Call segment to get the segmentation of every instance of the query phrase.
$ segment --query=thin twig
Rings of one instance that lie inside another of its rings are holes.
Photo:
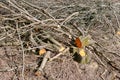
[[[57,58],[65,53],[70,49],[68,48],[67,48],[62,52],[61,52],[52,58],[51,57],[49,61],[51,61]]]
[[[118,17],[117,18],[116,11],[115,12],[116,8],[112,7],[114,8],[112,9],[117,22],[118,26],[119,29],[120,27],[120,23]]]
[[[41,49],[48,46],[48,44],[42,46],[38,46],[31,48],[31,47],[27,49],[24,49],[24,51],[34,50],[38,48]],[[20,51],[22,51],[21,49]]]
[[[69,16],[60,24],[61,26],[66,22],[71,20],[73,16],[75,16],[79,14],[79,12],[75,12],[73,13]]]
[[[24,63],[25,59],[25,54],[24,50],[23,43],[21,39],[20,34],[18,27],[18,22],[16,22],[16,26],[17,32],[19,38],[20,44],[21,42],[22,54],[23,59],[23,63],[22,67],[23,65],[22,70],[22,79],[24,80],[24,75],[25,65],[25,61]]]
[[[8,10],[14,14],[16,12],[6,6],[1,2],[0,1],[0,6],[3,7],[3,8]]]
[[[0,41],[4,40],[6,37],[0,37]]]
[[[47,11],[41,8],[40,8],[38,6],[35,5],[30,3],[23,0],[21,0],[30,6],[31,6],[35,8],[38,10],[38,12],[41,12],[50,18],[52,18],[54,22],[56,22],[58,25],[61,25],[58,23],[58,21],[56,21],[56,19],[49,13]],[[59,27],[60,27],[60,26]]]
[[[8,0],[8,1],[11,5],[17,9],[23,14],[26,14],[22,16],[24,16],[31,21],[35,22],[36,21],[41,21],[31,15],[30,16],[29,12],[17,4],[15,0]],[[16,3],[16,4],[15,5],[15,3]]]
[[[3,68],[5,69],[0,69],[0,72],[8,72],[12,71],[16,69],[22,68],[24,66],[17,66],[19,67],[8,68],[10,67]],[[31,64],[27,64],[26,67],[31,67],[36,65],[38,64],[35,63]]]

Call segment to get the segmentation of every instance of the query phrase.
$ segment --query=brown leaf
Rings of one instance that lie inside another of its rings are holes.
[[[75,43],[78,48],[81,48],[82,47],[82,43],[80,39],[79,38],[78,36],[75,40]]]

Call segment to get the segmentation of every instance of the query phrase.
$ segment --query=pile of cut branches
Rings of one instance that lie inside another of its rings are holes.
[[[119,41],[120,43],[120,35],[119,31],[120,27],[120,16],[119,18],[120,12],[120,4],[116,2],[102,1],[92,1],[85,3],[84,3],[86,0],[82,2],[80,1],[73,2],[68,0],[64,1],[49,1],[47,2],[39,0],[38,1],[20,0],[3,0],[5,1],[0,1],[0,44],[1,48],[5,47],[5,51],[8,46],[10,46],[14,47],[19,50],[17,56],[21,57],[20,58],[20,62],[13,60],[16,66],[12,66],[11,69],[4,69],[0,70],[2,72],[7,71],[11,71],[15,70],[20,69],[22,73],[16,73],[21,76],[23,80],[25,77],[27,67],[30,66],[31,68],[31,64],[25,64],[30,61],[28,60],[27,62],[26,57],[31,56],[31,57],[34,55],[36,62],[32,66],[34,72],[35,69],[35,75],[39,76],[42,72],[44,78],[59,79],[61,80],[64,79],[68,80],[70,78],[64,78],[66,77],[60,74],[63,74],[58,72],[53,71],[54,73],[50,72],[51,70],[52,69],[56,69],[56,66],[57,62],[62,65],[61,63],[64,63],[64,69],[68,64],[69,68],[73,68],[71,64],[77,65],[76,66],[75,65],[76,69],[75,71],[80,71],[76,74],[72,73],[76,76],[77,76],[81,74],[76,80],[81,79],[83,79],[82,74],[82,68],[79,66],[87,65],[89,68],[91,63],[96,62],[99,66],[100,68],[96,67],[98,71],[95,70],[95,72],[102,76],[100,78],[107,80],[116,78],[120,78],[119,74],[120,72],[120,64],[119,60],[120,54],[120,49],[119,51],[120,46]],[[97,78],[92,76],[93,77],[87,76],[90,78],[85,78],[87,79],[85,80]],[[10,60],[11,58],[10,56],[7,52],[7,56]],[[103,68],[104,68],[103,72],[97,72]],[[70,72],[68,71],[69,75],[66,73],[68,77],[72,71]],[[109,73],[112,75],[107,75],[107,73]],[[48,77],[52,75],[54,77]],[[52,74],[57,73],[57,75]],[[52,66],[53,68],[49,68]],[[54,66],[51,65],[53,64]]]

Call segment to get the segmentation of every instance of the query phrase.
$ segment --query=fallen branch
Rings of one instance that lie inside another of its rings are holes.
[[[39,75],[43,72],[43,68],[44,68],[46,63],[50,57],[50,51],[47,51],[45,55],[41,64],[37,71],[35,73],[36,76],[41,76]]]

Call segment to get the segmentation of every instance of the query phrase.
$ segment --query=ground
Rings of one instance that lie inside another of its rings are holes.
[[[0,0],[0,80],[120,80],[120,0],[47,0]],[[84,50],[82,54],[81,50]]]

